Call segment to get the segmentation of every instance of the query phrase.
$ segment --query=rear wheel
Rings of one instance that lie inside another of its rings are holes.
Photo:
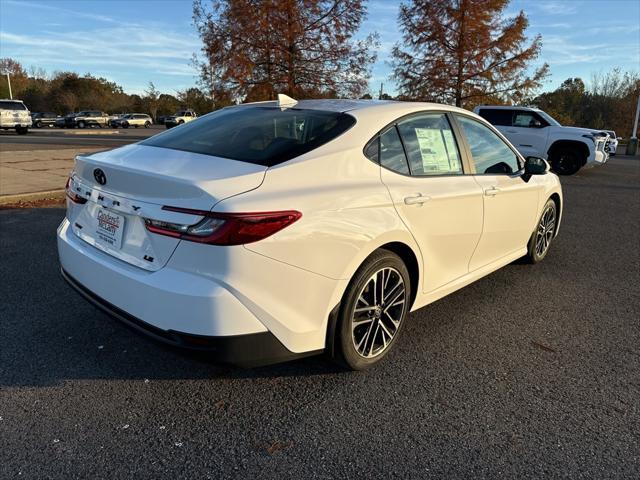
[[[150,126],[150,122],[148,121],[146,122],[145,122],[144,126],[145,128],[149,128]]]
[[[551,152],[549,156],[550,162],[553,169],[558,175],[573,175],[580,169],[583,163],[580,152],[572,148],[562,147]]]
[[[81,129],[85,128],[86,125],[84,121],[79,121],[77,124],[78,128],[82,128]]]
[[[122,122],[122,127],[126,129],[129,128],[129,124],[128,122],[124,122],[123,124]]]
[[[376,364],[386,356],[397,340],[404,325],[409,306],[411,288],[409,273],[403,261],[395,254],[386,250],[379,250],[370,256],[360,267],[352,279],[345,293],[339,309],[334,341],[335,349],[334,359],[353,370],[364,370]]]
[[[28,127],[16,127],[16,133],[20,135],[23,135],[28,133]]]
[[[547,254],[555,234],[557,223],[557,207],[555,202],[551,198],[546,203],[536,228],[531,237],[528,245],[527,260],[531,263],[537,263],[543,260]]]

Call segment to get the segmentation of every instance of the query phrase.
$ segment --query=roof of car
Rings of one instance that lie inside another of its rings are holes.
[[[300,100],[294,106],[289,108],[299,109],[329,111],[334,112],[362,112],[373,111],[401,115],[421,110],[438,110],[457,111],[463,113],[470,113],[469,111],[456,107],[443,104],[423,102],[413,102],[389,100],[341,99],[311,99],[307,100]],[[278,107],[277,101],[265,101],[238,105],[238,107],[262,106],[267,107]]]

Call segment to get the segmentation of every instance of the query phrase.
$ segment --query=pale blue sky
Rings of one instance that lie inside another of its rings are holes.
[[[152,80],[161,91],[172,92],[194,85],[196,73],[191,63],[191,56],[199,51],[200,41],[191,23],[191,0],[0,0],[0,57],[13,57],[24,65],[41,67],[48,71],[67,70],[103,76],[120,84],[130,93],[141,93]],[[543,34],[543,49],[540,62],[547,61],[551,67],[551,75],[544,88],[553,89],[566,78],[579,76],[588,81],[594,73],[609,71],[614,67],[640,71],[640,0],[513,0],[506,13],[515,14],[522,8],[530,19],[529,35]],[[371,82],[371,90],[376,93],[382,81],[386,90],[394,94],[395,88],[390,78],[389,55],[394,43],[401,40],[397,25],[398,0],[374,0],[369,2],[369,13],[359,32],[358,38],[376,30],[380,35],[381,43]]]

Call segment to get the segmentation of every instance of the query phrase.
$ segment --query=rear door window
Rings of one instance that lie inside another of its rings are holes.
[[[141,142],[145,145],[174,149],[243,161],[266,166],[271,166],[279,164],[308,152],[332,140],[343,133],[355,124],[355,118],[345,113],[290,108],[283,110],[271,107],[236,107],[221,110],[184,125],[179,128]]]
[[[512,126],[512,121],[513,111],[508,109],[497,109],[495,108],[491,109],[485,108],[483,109],[479,109],[478,114],[489,122],[493,125],[500,126]]]
[[[413,117],[398,124],[398,129],[402,138],[408,159],[411,175],[420,176],[463,174],[461,159],[453,133],[445,114],[441,113],[425,114]]]

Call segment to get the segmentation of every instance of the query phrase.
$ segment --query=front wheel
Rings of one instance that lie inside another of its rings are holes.
[[[403,261],[395,254],[386,250],[379,250],[370,256],[357,271],[348,286],[341,303],[333,340],[335,347],[334,359],[352,370],[363,370],[371,367],[381,361],[389,352],[401,333],[409,307],[411,287],[409,273]]]
[[[150,122],[146,121],[148,122],[145,122],[144,127],[145,128],[149,128],[150,126]]]
[[[42,128],[43,126],[43,125],[42,121],[38,121],[33,125],[37,128]]]
[[[84,129],[86,125],[84,121],[80,121],[77,123],[77,127],[81,129]]]
[[[563,147],[565,148],[559,148],[555,150],[550,154],[549,159],[553,170],[559,175],[572,175],[579,171],[582,165],[580,153],[575,149]]]
[[[544,259],[548,252],[552,241],[555,235],[557,223],[557,207],[555,202],[550,198],[543,209],[542,214],[534,232],[531,237],[528,246],[526,258],[532,264],[538,263]]]

